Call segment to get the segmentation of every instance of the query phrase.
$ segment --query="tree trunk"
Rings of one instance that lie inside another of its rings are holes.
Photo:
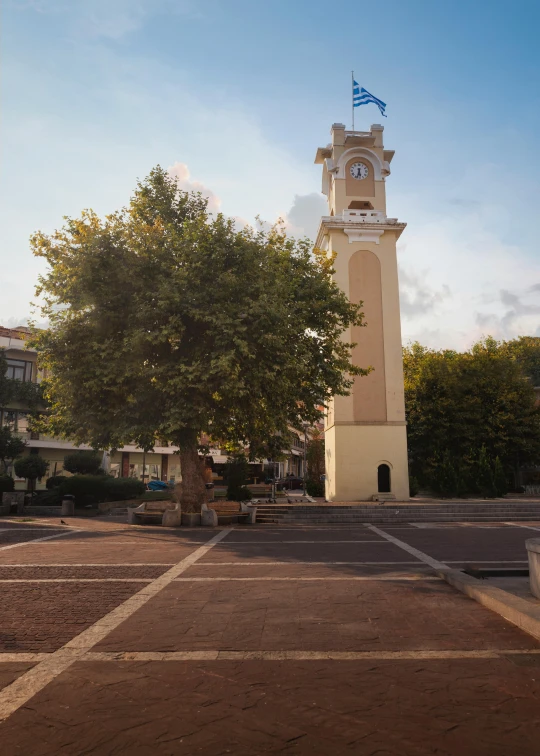
[[[196,440],[191,440],[180,443],[180,460],[182,481],[180,488],[180,495],[179,497],[182,511],[187,513],[190,512],[200,513],[202,504],[206,502],[206,491],[204,475],[204,464],[199,457],[198,453]]]

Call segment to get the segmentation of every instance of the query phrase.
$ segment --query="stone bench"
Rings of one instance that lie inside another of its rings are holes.
[[[212,526],[240,523],[255,524],[256,518],[257,508],[243,502],[235,502],[226,501],[213,503],[213,507],[209,508],[206,504],[202,506],[201,516],[203,525]]]
[[[136,508],[132,507],[128,508],[128,524],[138,524],[142,522],[153,522],[161,524],[170,524],[163,521],[165,513],[176,512],[180,507],[172,501],[146,501]],[[171,519],[168,516],[165,520]]]

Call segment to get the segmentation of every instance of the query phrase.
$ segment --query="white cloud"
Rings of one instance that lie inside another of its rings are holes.
[[[167,169],[169,174],[177,179],[177,183],[180,189],[189,192],[200,192],[204,197],[208,199],[208,209],[210,213],[220,213],[222,201],[215,193],[201,182],[190,180],[190,174],[187,164],[180,162],[176,162]]]
[[[399,275],[400,291],[400,304],[402,316],[406,318],[411,318],[436,311],[437,306],[450,297],[451,293],[449,287],[445,284],[438,290],[431,287],[427,282],[428,275],[426,271],[416,273],[400,265]]]
[[[288,233],[295,236],[300,237],[306,236],[315,242],[320,222],[321,216],[328,214],[328,207],[326,199],[322,194],[314,193],[304,195],[295,195],[292,206],[289,211],[285,214],[284,219]]]
[[[540,263],[522,247],[502,240],[489,208],[484,207],[480,213],[475,211],[455,213],[448,209],[447,214],[427,222],[421,217],[413,218],[403,236],[403,241],[398,248],[401,276],[406,290],[411,271],[422,270],[422,280],[432,294],[426,299],[434,305],[428,312],[407,312],[407,299],[402,310],[403,336],[404,342],[417,339],[433,347],[465,349],[484,335],[493,335],[499,338],[509,338],[536,333],[539,326],[538,292],[533,285],[540,281]]]

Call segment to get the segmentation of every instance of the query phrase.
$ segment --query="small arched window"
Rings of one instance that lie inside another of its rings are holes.
[[[378,466],[378,493],[391,493],[390,467],[384,463]]]

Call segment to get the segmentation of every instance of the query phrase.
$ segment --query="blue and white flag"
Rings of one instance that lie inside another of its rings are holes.
[[[353,79],[353,106],[357,107],[371,103],[373,103],[377,105],[382,116],[386,117],[385,111],[386,107],[386,103],[375,97],[362,87]]]

